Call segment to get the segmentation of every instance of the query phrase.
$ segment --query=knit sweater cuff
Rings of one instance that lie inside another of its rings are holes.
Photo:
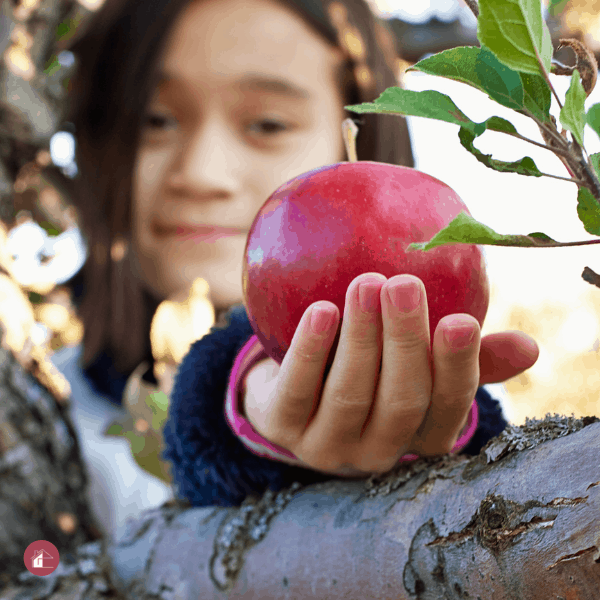
[[[246,376],[252,367],[261,360],[269,357],[257,338],[254,334],[242,348],[236,358],[229,377],[225,405],[225,414],[228,425],[245,446],[256,455],[276,460],[282,460],[288,464],[301,463],[294,454],[283,448],[270,442],[258,433],[244,415],[242,410],[243,400],[243,384]],[[466,425],[451,452],[456,453],[463,449],[473,437],[478,425],[478,407],[475,398],[471,407]],[[418,455],[412,454],[406,454],[400,458],[399,462],[412,461],[418,459]]]

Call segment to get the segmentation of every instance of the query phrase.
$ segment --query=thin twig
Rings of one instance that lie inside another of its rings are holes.
[[[583,271],[581,277],[587,282],[600,288],[600,276],[588,267],[586,266]]]
[[[596,240],[591,240],[575,242],[557,243],[550,246],[525,246],[531,248],[546,248],[553,247],[551,248],[560,247],[570,247],[600,244],[600,239],[594,239]],[[512,247],[524,247],[522,246],[509,246]],[[487,245],[497,245],[495,244],[484,244]]]
[[[479,14],[479,10],[477,1],[475,0],[465,0],[465,2],[471,11],[472,11],[476,18],[478,18]]]
[[[512,136],[532,144],[544,149],[548,150],[556,154],[562,155],[566,157],[571,157],[568,151],[556,148],[553,148],[544,144],[535,141],[525,137],[517,133],[503,132]]]
[[[561,146],[567,153],[568,151],[569,158],[573,158],[573,155],[569,151],[569,144],[568,140],[561,136],[555,127],[550,127],[548,124],[535,119],[539,127],[543,128],[556,143]]]
[[[534,48],[539,65],[544,77],[554,96],[559,106],[560,110],[562,110],[563,106],[550,80],[549,75],[534,44]]]
[[[577,141],[573,135],[572,149],[579,154],[577,159],[579,164],[587,176],[588,182],[592,184],[594,190],[590,190],[599,204],[600,202],[600,182],[594,168],[591,167],[591,160],[586,150]],[[583,157],[584,152],[587,157],[587,161]]]
[[[584,156],[585,159],[589,164],[591,161],[589,154],[584,146],[580,146],[582,153]]]
[[[542,121],[537,118],[534,114],[529,111],[525,109],[522,113],[530,118],[535,121],[539,129],[544,129],[554,140],[554,141],[560,145],[567,151],[569,150],[568,145],[568,141],[563,138],[557,130],[554,122]],[[551,115],[549,115],[551,119],[555,118]]]
[[[560,110],[562,110],[563,106],[549,78],[549,76],[546,70],[540,61],[540,65],[545,77],[548,84],[558,104]]]
[[[585,181],[577,179],[572,178],[568,178],[554,175],[545,173],[541,173],[541,176],[543,176],[552,178],[569,182],[575,183],[579,186],[583,187],[587,187],[587,183]]]

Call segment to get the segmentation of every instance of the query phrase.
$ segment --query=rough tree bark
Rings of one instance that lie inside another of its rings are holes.
[[[530,427],[508,429],[475,458],[457,457],[419,461],[378,479],[363,481],[334,481],[268,495],[234,509],[187,509],[171,507],[149,511],[130,527],[128,533],[110,553],[115,584],[130,597],[191,600],[201,598],[339,599],[504,600],[597,599],[600,588],[600,423],[597,419],[547,418],[545,422],[530,423]]]
[[[533,421],[523,427],[510,427],[473,458],[457,456],[423,460],[403,466],[383,477],[360,481],[339,480],[305,487],[296,484],[276,495],[268,492],[235,508],[190,508],[174,502],[149,511],[130,523],[127,531],[114,547],[102,548],[100,543],[83,548],[82,557],[62,566],[50,577],[21,577],[21,585],[5,589],[0,600],[52,600],[96,598],[99,589],[105,590],[105,597],[144,600],[252,599],[448,600],[597,600],[600,587],[600,421],[596,418],[548,417],[543,421]]]
[[[28,544],[38,539],[46,539],[54,543],[61,552],[69,552],[83,543],[98,538],[98,533],[85,499],[86,474],[81,461],[75,433],[66,413],[66,406],[43,384],[45,380],[38,363],[25,355],[18,359],[3,343],[0,356],[0,587],[23,569],[23,553]],[[15,184],[24,166],[35,165],[40,150],[48,150],[50,138],[59,126],[65,94],[60,78],[43,73],[48,57],[57,49],[55,32],[59,23],[82,12],[74,0],[43,0],[39,2],[15,2],[0,0],[0,195],[0,219],[9,224],[13,223]],[[0,295],[0,301],[9,302],[8,296]],[[4,332],[0,327],[0,336],[4,341]]]
[[[73,551],[82,544],[100,538],[100,533],[89,509],[86,495],[87,477],[81,458],[75,431],[67,413],[67,405],[58,399],[17,361],[9,349],[0,346],[0,586],[24,570],[23,553],[31,542],[42,539],[52,542],[62,555]],[[0,324],[0,338],[4,334]]]
[[[70,70],[63,68],[51,75],[43,72],[49,58],[65,44],[56,41],[57,26],[62,22],[83,17],[88,13],[73,0],[43,0],[23,3],[0,0],[0,47],[2,51],[0,65],[0,219],[10,224],[14,220],[14,183],[24,166],[33,165],[40,150],[48,150],[50,138],[59,126],[64,108],[66,92],[62,81]],[[30,64],[33,68],[26,74],[13,72],[7,65],[8,55],[16,57],[13,61],[20,66]],[[14,54],[10,54],[11,46]]]

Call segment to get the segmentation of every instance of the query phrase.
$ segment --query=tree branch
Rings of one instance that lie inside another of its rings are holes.
[[[392,597],[402,600],[422,598],[457,600],[467,597],[489,599],[492,589],[495,599],[538,600],[569,595],[575,576],[580,597],[593,597],[600,584],[598,529],[600,525],[600,422],[593,417],[580,420],[548,415],[544,421],[530,421],[523,427],[510,426],[474,459],[458,456],[422,460],[400,467],[386,476],[365,481],[337,481],[286,490],[247,501],[241,508],[189,508],[173,505],[145,513],[109,552],[115,585],[128,597],[149,598],[163,589],[180,590],[184,597],[236,598],[245,595],[262,598],[375,598]]]

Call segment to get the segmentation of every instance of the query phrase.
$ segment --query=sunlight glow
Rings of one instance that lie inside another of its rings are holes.
[[[30,81],[35,76],[35,67],[27,51],[23,48],[17,45],[13,45],[5,51],[5,62],[10,71],[15,75],[26,81]]]
[[[104,0],[77,0],[80,5],[87,9],[92,11],[96,11],[99,10],[104,3]]]

